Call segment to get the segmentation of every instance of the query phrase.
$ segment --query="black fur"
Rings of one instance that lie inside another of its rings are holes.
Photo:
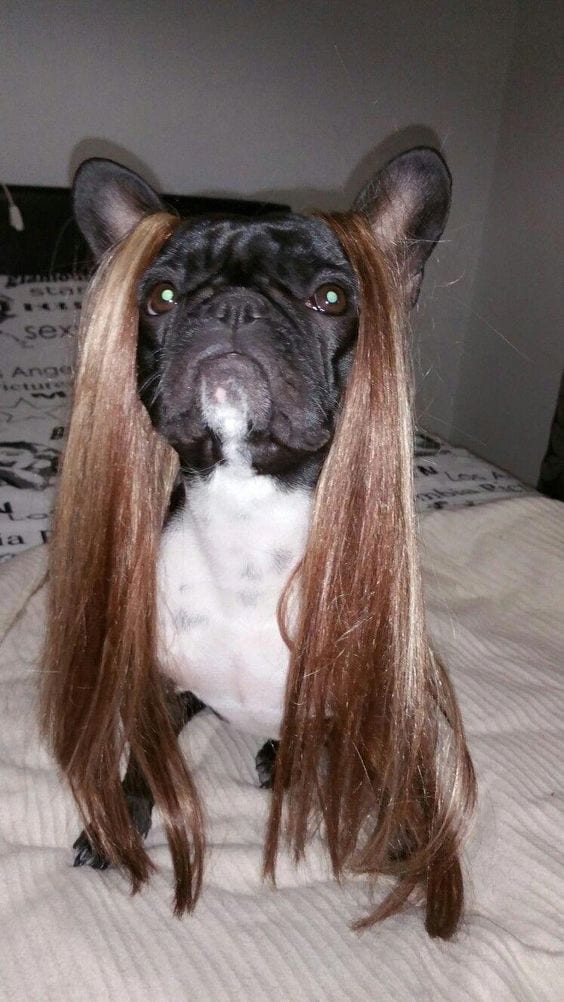
[[[207,470],[222,458],[222,442],[207,421],[201,404],[202,381],[220,380],[229,388],[233,380],[233,393],[243,392],[247,400],[249,429],[248,444],[256,472],[315,481],[333,432],[334,420],[349,363],[356,326],[357,292],[352,270],[329,227],[323,221],[288,215],[254,221],[240,219],[204,220],[181,226],[144,277],[139,294],[141,313],[141,334],[139,344],[139,376],[143,399],[157,428],[177,450],[185,472]],[[306,306],[318,287],[330,282],[343,288],[350,304],[342,316],[331,316]],[[178,305],[168,313],[149,317],[143,305],[152,287],[166,280],[178,290]]]

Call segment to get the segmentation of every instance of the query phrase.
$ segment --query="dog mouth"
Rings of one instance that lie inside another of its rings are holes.
[[[183,406],[168,412],[163,431],[173,446],[183,448],[211,439],[223,445],[224,455],[235,447],[244,449],[251,457],[266,450],[270,455],[281,449],[285,453],[313,453],[326,445],[331,436],[331,421],[318,418],[319,408],[314,407],[305,389],[301,387],[298,375],[275,369],[271,372],[253,355],[234,350],[215,352],[208,349],[193,368],[193,375],[188,385],[184,380]]]

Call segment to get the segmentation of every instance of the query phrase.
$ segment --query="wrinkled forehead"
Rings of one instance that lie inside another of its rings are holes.
[[[238,281],[245,277],[251,278],[256,274],[274,274],[280,279],[289,281],[298,276],[303,279],[323,274],[346,277],[353,283],[353,271],[335,235],[329,225],[322,219],[289,213],[265,216],[258,219],[236,216],[216,218],[208,217],[183,221],[168,241],[146,276],[157,271],[162,274],[164,269],[171,276],[184,272],[212,275],[221,273],[228,280]]]

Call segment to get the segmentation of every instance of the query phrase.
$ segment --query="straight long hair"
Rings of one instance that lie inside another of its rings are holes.
[[[361,299],[358,339],[334,439],[318,483],[306,552],[282,598],[278,617],[291,651],[283,727],[276,763],[275,784],[265,849],[264,873],[273,877],[282,821],[296,861],[302,856],[313,825],[322,821],[335,877],[351,872],[396,876],[394,889],[356,927],[364,927],[398,911],[416,889],[426,898],[426,927],[431,936],[450,937],[458,925],[463,905],[463,881],[458,851],[474,801],[475,781],[455,695],[444,668],[429,646],[425,623],[414,506],[411,383],[406,347],[407,318],[400,260],[392,263],[376,245],[369,223],[357,214],[326,216],[356,273]],[[293,637],[288,612],[297,607],[298,615]]]
[[[463,887],[459,855],[464,826],[474,802],[475,783],[456,700],[445,671],[430,649],[425,627],[413,501],[410,384],[405,345],[406,315],[398,271],[377,247],[368,223],[360,215],[326,216],[357,274],[361,296],[358,340],[333,442],[317,486],[306,552],[282,596],[278,619],[290,652],[285,708],[265,845],[264,873],[273,878],[282,833],[297,860],[304,852],[310,833],[322,822],[333,870],[338,879],[347,872],[396,877],[394,889],[358,926],[368,925],[397,911],[417,889],[426,899],[426,927],[430,934],[447,938],[456,928],[462,911]],[[50,556],[49,619],[42,692],[43,727],[61,769],[68,780],[95,846],[128,872],[135,891],[150,875],[151,862],[131,822],[120,780],[120,766],[126,745],[134,754],[163,817],[175,872],[175,909],[178,914],[194,906],[201,884],[204,850],[203,816],[194,782],[180,752],[168,714],[166,684],[157,667],[156,570],[159,540],[176,468],[175,454],[153,429],[137,393],[136,358],[138,319],[136,292],[139,278],[173,229],[175,218],[161,213],[143,220],[129,237],[105,258],[90,288],[81,323],[81,352],[70,431],[63,465]]]
[[[42,702],[43,731],[71,788],[94,846],[129,873],[134,891],[146,880],[153,866],[132,823],[119,776],[126,745],[133,754],[162,813],[174,864],[177,911],[192,907],[200,888],[204,847],[202,812],[193,781],[181,754],[169,717],[166,688],[156,662],[156,571],[159,540],[177,466],[176,454],[154,430],[138,395],[136,362],[138,331],[137,291],[139,279],[179,221],[174,217],[160,212],[141,221],[131,235],[104,257],[86,296],[79,332],[79,358],[72,415],[59,486],[49,564],[48,628],[45,651]]]

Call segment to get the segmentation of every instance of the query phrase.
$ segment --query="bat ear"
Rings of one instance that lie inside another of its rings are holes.
[[[110,247],[117,243],[131,231],[144,216],[165,210],[164,205],[155,191],[136,173],[110,160],[93,157],[82,164],[75,175],[72,192],[74,212],[77,224],[97,259]]]
[[[450,172],[443,158],[434,148],[417,147],[402,154],[391,160],[369,181],[356,198],[353,209],[365,215],[371,224],[378,243],[388,254],[395,255],[403,270],[407,296],[413,306],[417,301],[425,263],[444,230],[450,206],[452,181]]]

